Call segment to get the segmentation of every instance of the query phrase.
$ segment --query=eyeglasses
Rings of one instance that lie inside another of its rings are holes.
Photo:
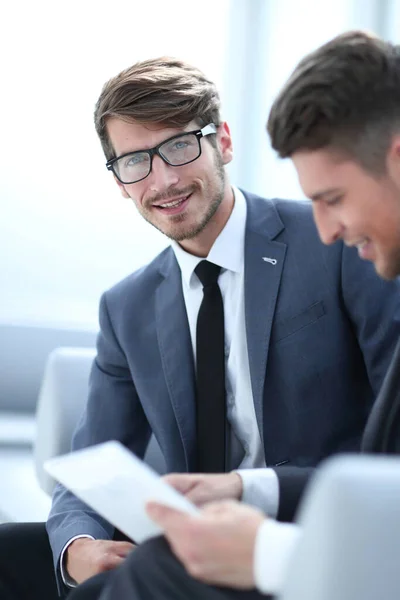
[[[201,138],[217,132],[217,128],[215,124],[211,123],[198,130],[178,134],[164,141],[153,148],[127,153],[115,158],[109,160],[106,164],[107,169],[112,171],[119,181],[123,184],[130,184],[140,181],[145,178],[150,174],[154,155],[158,155],[164,162],[171,166],[181,166],[194,161],[201,156],[201,146],[200,142]]]

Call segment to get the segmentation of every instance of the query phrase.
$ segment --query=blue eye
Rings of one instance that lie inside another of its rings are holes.
[[[178,138],[168,141],[163,145],[162,150],[165,153],[170,153],[181,152],[190,148],[194,147],[195,143],[197,144],[197,140],[190,135]]]
[[[125,167],[130,167],[135,166],[142,163],[146,160],[147,155],[141,154],[136,155],[135,153],[135,155],[131,155],[125,158]]]
[[[190,144],[186,141],[182,140],[179,140],[174,144],[173,149],[179,150],[187,148]]]

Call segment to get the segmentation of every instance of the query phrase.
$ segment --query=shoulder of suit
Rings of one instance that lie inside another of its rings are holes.
[[[134,290],[141,290],[145,293],[147,288],[151,288],[158,284],[160,280],[160,268],[167,262],[173,260],[174,255],[171,246],[168,246],[149,263],[140,268],[112,286],[107,292],[107,296],[119,296],[122,294],[130,293]]]
[[[310,200],[297,200],[277,198],[267,198],[243,191],[245,197],[247,202],[248,208],[263,211],[275,211],[282,218],[290,218],[295,216],[304,215],[304,217],[308,219],[312,218],[312,205]]]
[[[299,230],[300,224],[304,232],[305,227],[311,235],[318,237],[312,214],[312,206],[310,201],[275,198],[265,198],[245,192],[243,192],[247,201],[248,217],[247,222],[248,226],[255,228],[261,233],[263,229],[267,235],[269,234],[273,237],[280,234],[284,236],[294,229]]]

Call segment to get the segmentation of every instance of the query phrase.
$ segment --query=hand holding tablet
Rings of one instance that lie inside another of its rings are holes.
[[[158,474],[117,441],[110,441],[45,461],[44,467],[50,474],[95,511],[137,543],[144,541],[149,538],[162,534],[162,529],[149,518],[145,509],[147,502],[152,501],[167,505],[192,515],[199,514],[197,507],[161,479]]]

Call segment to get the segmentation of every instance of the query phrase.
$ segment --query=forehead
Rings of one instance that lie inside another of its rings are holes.
[[[171,127],[155,123],[145,123],[129,122],[119,118],[113,117],[107,120],[106,126],[109,138],[117,155],[132,151],[150,148],[155,146],[167,139],[183,131],[189,131],[197,129],[198,125],[193,121],[185,127]]]
[[[335,153],[330,150],[324,149],[312,151],[300,151],[293,154],[292,159],[298,175],[300,184],[305,194],[309,197],[311,197],[328,189],[332,189],[346,187],[353,185],[368,177],[362,168],[354,161],[347,158],[340,157]]]

